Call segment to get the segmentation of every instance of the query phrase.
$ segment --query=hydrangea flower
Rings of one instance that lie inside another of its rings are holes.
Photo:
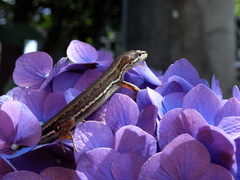
[[[26,179],[26,177],[29,179],[74,179],[72,180],[76,179],[87,180],[87,177],[82,173],[74,170],[61,167],[50,167],[48,168],[47,168],[39,174],[29,171],[23,171],[25,170],[14,172],[12,172],[5,175],[3,179]]]
[[[175,138],[182,134],[187,133],[204,145],[205,145],[209,152],[211,158],[211,162],[220,165],[233,172],[236,173],[236,159],[235,155],[236,147],[234,142],[225,132],[220,129],[210,125],[207,122],[196,110],[192,109],[188,109],[184,110],[180,109],[175,109],[170,111],[164,116],[159,125],[158,134],[159,132],[159,143],[161,150],[167,145]]]
[[[135,126],[131,125],[124,126],[117,130],[117,131],[114,135],[110,128],[102,123],[98,122],[90,121],[88,122],[79,124],[76,129],[74,137],[74,141],[76,142],[76,147],[75,158],[77,161],[77,170],[84,173],[87,177],[92,178],[97,177],[101,179],[117,179],[123,176],[127,179],[136,179],[143,163],[156,152],[157,147],[155,138],[141,129]],[[128,164],[128,168],[125,168],[126,164]]]
[[[25,54],[18,58],[13,75],[14,81],[18,86],[10,90],[7,94],[0,97],[0,178],[4,179],[27,177],[37,179],[60,179],[160,179],[240,179],[240,92],[237,86],[233,86],[233,97],[229,99],[223,99],[219,81],[213,75],[211,85],[206,80],[201,79],[196,69],[185,59],[181,59],[170,65],[165,73],[157,72],[149,68],[145,62],[128,71],[125,75],[125,80],[136,85],[141,89],[137,94],[125,88],[121,88],[84,122],[77,124],[72,141],[64,141],[64,151],[61,143],[57,140],[51,144],[37,145],[41,135],[41,125],[51,118],[62,108],[83,91],[99,77],[113,61],[111,53],[104,51],[98,51],[90,45],[74,39],[69,45],[66,52],[67,57],[63,57],[53,66],[52,58],[46,52],[36,52]]]
[[[39,123],[37,119],[26,105],[18,101],[11,101],[11,100],[3,103],[1,107],[0,114],[0,153],[3,154],[7,154],[9,155],[15,153],[18,149],[19,151],[20,146],[33,146],[40,140],[41,136],[41,128]]]
[[[194,179],[198,180],[207,179],[224,179],[229,180],[234,178],[226,169],[221,166],[214,164],[212,164],[210,160],[210,156],[207,149],[199,142],[187,134],[183,134],[178,136],[174,139],[160,152],[155,154],[150,158],[147,161],[142,167],[139,177],[139,180],[148,179],[181,179],[190,180]]]

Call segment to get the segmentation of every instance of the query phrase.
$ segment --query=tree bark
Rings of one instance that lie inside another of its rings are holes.
[[[156,1],[152,0],[144,0],[140,1],[134,0],[124,0],[124,7],[123,16],[124,21],[123,25],[124,39],[124,44],[127,49],[139,49],[146,50],[149,54],[147,62],[150,66],[163,71],[172,63],[178,59],[185,58],[189,60],[197,70],[201,77],[210,81],[214,73],[220,81],[223,92],[226,98],[231,95],[231,89],[235,82],[235,36],[234,13],[234,0],[221,0],[217,1],[213,0],[172,0],[166,1],[160,0]]]

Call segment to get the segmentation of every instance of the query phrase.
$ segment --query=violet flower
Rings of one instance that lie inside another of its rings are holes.
[[[39,123],[37,119],[30,110],[27,106],[20,102],[16,101],[6,101],[2,104],[0,112],[0,152],[2,154],[12,154],[19,150],[20,146],[33,146],[40,140],[41,136],[41,128]]]
[[[76,142],[76,148],[75,157],[77,165],[77,170],[83,172],[87,177],[92,178],[97,177],[101,179],[107,178],[108,179],[117,179],[123,176],[127,179],[136,179],[143,163],[156,152],[156,142],[154,138],[150,135],[139,128],[135,126],[131,125],[121,127],[114,135],[111,130],[108,126],[101,123],[96,122],[92,121],[87,121],[89,122],[79,124],[76,129],[74,137],[74,141]],[[128,168],[126,168],[126,164],[128,164]]]
[[[187,109],[183,111],[182,109],[175,109],[170,111],[164,116],[159,125],[158,130],[158,136],[160,148],[162,149],[173,140],[173,139],[182,134],[187,133],[200,142],[205,145],[208,150],[211,157],[211,162],[220,165],[224,167],[233,173],[236,173],[236,160],[235,153],[236,147],[234,142],[225,132],[218,128],[210,125],[207,122],[196,110],[192,109]]]
[[[74,170],[61,167],[51,167],[47,168],[39,174],[29,171],[24,171],[26,170],[14,172],[6,174],[3,178],[4,179],[26,179],[26,177],[29,179],[68,179],[75,180],[79,179],[83,180],[87,180],[87,177],[82,173]]]
[[[194,179],[198,180],[205,179],[216,179],[233,180],[233,176],[224,168],[218,165],[210,163],[210,157],[207,150],[204,145],[199,142],[187,134],[183,134],[178,136],[174,139],[159,153],[157,153],[150,158],[148,160],[142,167],[139,177],[139,180],[148,179],[181,179],[190,180]]]
[[[52,58],[45,52],[36,52],[23,55],[17,59],[13,76],[15,83],[19,86],[14,88],[0,98],[0,178],[5,179],[26,177],[38,178],[67,179],[148,179],[152,178],[169,179],[224,179],[240,179],[240,93],[237,86],[233,86],[233,97],[229,99],[223,99],[218,80],[213,76],[211,85],[205,80],[200,78],[196,69],[184,58],[173,63],[164,74],[151,70],[145,62],[125,73],[125,80],[138,86],[141,90],[137,94],[125,88],[121,88],[84,122],[77,125],[74,134],[75,148],[71,142],[64,141],[65,154],[58,140],[52,143],[41,145],[36,145],[41,137],[41,129],[40,124],[44,123],[97,79],[113,61],[111,54],[105,51],[98,51],[90,45],[81,41],[73,40],[67,48],[67,57],[63,57],[53,66]]]
[[[47,53],[43,52],[34,52],[26,54],[25,54],[18,58],[16,62],[14,71],[13,76],[14,81],[18,86],[23,87],[39,87],[49,75],[50,72],[53,64],[52,59]]]

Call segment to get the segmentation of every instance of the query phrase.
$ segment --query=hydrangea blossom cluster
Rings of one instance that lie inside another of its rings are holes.
[[[80,123],[76,126],[73,138],[75,148],[70,141],[64,142],[65,153],[59,140],[49,144],[37,145],[41,137],[41,125],[49,119],[93,82],[113,61],[111,54],[105,51],[98,51],[90,45],[81,41],[73,40],[67,49],[67,57],[62,58],[53,66],[52,58],[46,52],[36,52],[25,54],[17,59],[13,77],[16,87],[0,97],[0,178],[7,179],[13,178],[46,179],[134,179],[200,179],[240,179],[240,93],[237,86],[233,87],[232,99],[223,99],[218,80],[213,75],[211,87],[207,81],[200,78],[195,68],[185,59],[181,59],[170,65],[165,73],[154,72],[147,66],[145,62],[126,73],[124,79],[129,82],[134,84],[141,89],[137,94],[127,89],[121,88],[106,102],[84,122]]]

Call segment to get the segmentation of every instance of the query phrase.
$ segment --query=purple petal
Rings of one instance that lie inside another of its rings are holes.
[[[205,173],[198,177],[197,180],[209,179],[210,180],[222,180],[220,179],[229,180],[234,180],[233,176],[229,173],[229,171],[221,166],[214,164],[210,164],[210,165]]]
[[[163,72],[158,70],[153,69],[155,68],[150,67],[150,70],[161,80],[162,80]]]
[[[89,44],[76,40],[72,40],[69,45],[67,49],[67,55],[71,60],[72,61],[76,63],[87,63],[96,61],[98,57],[98,53],[97,53],[96,49]]]
[[[4,95],[0,96],[0,108],[1,106],[4,102],[9,100],[13,100],[13,98],[9,95]]]
[[[21,96],[25,96],[25,94],[29,91],[31,90],[28,88],[14,87],[14,88],[7,92],[7,96],[8,95],[12,97],[12,100],[16,100],[18,101],[23,97]]]
[[[66,57],[64,57],[60,59],[53,67],[49,75],[45,81],[43,83],[39,89],[40,90],[46,89],[49,85],[50,86],[51,83],[50,83],[53,79],[53,78],[57,76],[57,74],[62,73],[60,72],[64,72],[65,68],[66,69],[70,62]]]
[[[190,135],[186,134],[182,134],[182,135],[177,137],[167,146],[163,149],[162,153],[161,162],[160,162],[163,169],[166,169],[169,174],[177,179],[194,179],[196,178],[206,170],[209,165],[210,161],[210,158],[207,149],[200,143],[193,139]],[[193,166],[194,163],[197,166]],[[178,168],[175,170],[173,169]]]
[[[97,51],[98,53],[98,59],[97,60],[99,63],[102,62],[100,63],[105,62],[103,63],[107,62],[112,63],[113,59],[113,57],[111,53],[107,51],[103,50],[99,50]],[[108,65],[110,65],[109,63]]]
[[[220,89],[220,84],[219,80],[217,80],[215,75],[213,75],[212,80],[212,86],[211,87],[213,91],[220,100],[222,100],[223,97],[221,87]]]
[[[51,75],[54,77],[60,72],[64,72],[62,70],[68,66],[69,64],[70,66],[70,61],[66,58],[68,57],[63,57],[55,64],[54,65],[50,74]]]
[[[160,139],[158,140],[164,141],[165,139],[165,143],[159,143],[161,146],[165,144],[165,145],[169,143],[180,134],[187,133],[195,137],[199,131],[201,129],[206,126],[208,126],[208,124],[204,118],[195,110],[191,109],[187,109],[182,112],[176,117],[174,121],[172,119],[170,123],[166,120],[169,118],[163,118],[160,125],[159,132]],[[167,132],[166,129],[164,129],[167,125],[169,127]]]
[[[180,76],[172,75],[173,76],[169,77],[168,81],[171,82],[176,82],[180,84],[183,90],[183,92],[187,92],[191,90],[194,86],[189,83],[188,81],[181,77]]]
[[[186,94],[183,92],[173,92],[175,93],[171,93],[165,96],[163,101],[163,105],[166,111],[166,112],[176,108],[182,108],[182,105],[183,99]]]
[[[16,62],[15,68],[13,73],[13,77],[14,81],[18,86],[23,87],[28,87],[35,86],[40,87],[44,80],[48,77],[53,65],[52,59],[47,53],[43,52],[33,52],[31,53],[25,54],[19,57]]]
[[[97,79],[102,73],[99,72],[99,71],[91,69],[87,70],[84,73],[78,80],[73,87],[76,89],[77,89],[82,92],[83,91]]]
[[[97,51],[98,53],[98,58],[96,62],[98,63],[97,68],[98,71],[102,72],[106,70],[113,61],[113,57],[111,53],[107,51],[101,50]]]
[[[139,177],[140,180],[147,179],[196,179],[200,175],[206,171],[209,166],[210,158],[208,152],[204,146],[200,143],[192,138],[189,134],[182,134],[169,143],[163,150],[161,153],[158,153],[151,157],[143,166],[140,173]]]
[[[235,152],[237,163],[237,168],[238,166],[237,172],[235,176],[236,179],[239,180],[240,178],[240,138],[239,136],[236,140],[235,138],[236,148],[236,154]]]
[[[139,65],[133,68],[136,72],[137,70],[137,72],[144,81],[145,82],[147,82],[154,85],[158,86],[162,84],[160,80],[158,78],[149,68],[146,63],[147,62],[143,62],[143,63],[140,64],[142,65]]]
[[[199,84],[186,94],[186,95],[183,101],[183,108],[186,109],[195,109],[206,119],[209,124],[214,125],[216,116],[219,110],[222,106],[221,102],[219,99],[211,89],[204,85],[200,84]]]
[[[141,129],[137,127],[132,125],[128,125],[121,128],[116,132],[115,137],[115,148],[113,148],[122,154],[125,153],[134,153],[136,152],[141,154],[147,159],[156,152],[156,141],[153,136],[152,136]]]
[[[195,179],[199,180],[206,179],[222,179],[233,180],[232,175],[224,168],[220,166],[214,164],[210,164],[210,159],[209,154],[206,148],[200,143],[187,134],[182,134],[169,143],[163,150],[161,153],[155,155],[151,158],[143,165],[141,174],[139,179],[145,179],[142,177],[151,177],[157,179],[188,179],[190,180]]]
[[[139,176],[140,169],[145,161],[145,159],[141,154],[137,153],[126,153],[120,155],[119,158],[114,160],[111,166],[111,170],[113,175],[115,179],[138,179],[138,174]],[[127,164],[127,169],[126,167]]]
[[[138,180],[142,180],[159,179],[174,179],[168,173],[163,170],[160,163],[161,163],[161,153],[156,153],[145,162],[142,167],[140,171]]]
[[[180,113],[178,117],[176,119],[172,124],[170,130],[169,134],[168,132],[169,139],[172,135],[174,136],[175,134],[175,137],[179,135],[180,134],[187,133],[193,136],[194,137],[196,136],[199,130],[200,129],[205,126],[208,126],[208,124],[206,121],[196,110],[192,109],[187,109]]]
[[[14,142],[15,134],[14,126],[12,121],[8,114],[2,110],[0,110],[0,153],[3,154],[12,154],[12,151],[11,146]]]
[[[164,96],[170,93],[175,92],[181,92],[183,91],[182,86],[178,83],[174,81],[170,81],[172,82],[167,82],[161,85],[155,89],[155,91],[162,95],[163,96]]]
[[[157,107],[153,105],[150,105],[146,107],[141,113],[139,117],[139,119],[136,126],[140,127],[142,129],[151,135],[154,135],[155,134],[156,126],[157,123],[156,122],[158,116],[157,115],[157,111],[158,111]]]
[[[44,179],[55,179],[62,180],[66,179],[73,180],[87,180],[87,178],[83,173],[76,171],[75,170],[62,167],[49,167],[40,173],[40,176]]]
[[[57,76],[53,79],[53,82],[52,87],[53,91],[58,91],[63,93],[68,89],[73,87],[78,80],[81,75],[82,74],[71,72],[65,72],[63,73],[62,73]]]
[[[162,84],[155,81],[159,81],[158,79],[156,80],[153,79],[158,78],[153,74],[149,74],[150,77],[146,76],[145,78],[143,74],[139,74],[143,72],[138,72],[137,70],[133,69],[129,70],[126,74],[125,73],[124,80],[137,86],[141,89],[144,89],[148,87],[152,89],[154,89],[158,86],[157,85]],[[146,67],[142,67],[140,68],[144,68]],[[151,75],[153,76],[155,77],[151,77]],[[138,65],[141,66],[141,65],[142,64]],[[158,84],[156,85],[155,85],[153,84]],[[153,78],[152,80],[150,79]]]
[[[25,93],[20,99],[20,101],[27,105],[28,107],[38,119],[39,120],[42,125],[66,105],[66,101],[62,93],[58,92],[55,92],[51,93],[47,91],[39,91],[33,90]]]
[[[42,122],[45,122],[51,118],[56,114],[63,108],[67,105],[65,104],[67,104],[65,99],[62,93],[58,92],[52,92],[54,93],[49,94],[46,98],[43,105],[43,116],[44,114],[43,119],[44,121]]]
[[[204,145],[205,145],[209,152],[211,157],[211,162],[222,166],[229,170],[229,171],[236,172],[236,170],[234,166],[236,162],[235,161],[234,152],[235,154],[235,144],[233,140],[227,137],[229,136],[225,133],[225,132],[218,128],[214,126],[210,126],[200,129],[199,131],[196,138],[199,141]]]
[[[132,99],[127,96],[122,94],[117,93],[115,94],[114,94],[108,103],[108,107],[106,113],[106,124],[115,132],[121,127],[127,125],[136,125],[139,115],[139,113],[137,105]]]
[[[92,150],[91,150],[81,155],[77,163],[77,167],[76,170],[77,170],[84,173],[88,179],[103,179],[114,180],[114,178],[111,172],[111,165],[114,160],[119,159],[120,155],[118,152],[110,148],[97,148]]]
[[[158,141],[160,149],[162,149],[169,143],[168,141],[168,137],[167,135],[170,130],[172,124],[183,110],[179,108],[176,108],[166,113],[163,117],[158,125],[157,129]]]
[[[226,117],[222,119],[220,123],[219,123],[217,127],[221,129],[231,136],[233,138],[231,139],[235,139],[239,137],[240,137],[240,116],[228,116],[230,117]]]
[[[66,93],[64,93],[67,104],[70,102],[80,94],[80,91],[74,88],[69,88],[69,89],[64,92]]]
[[[108,104],[107,103],[109,102],[105,102],[104,104],[100,106],[97,110],[88,117],[85,119],[90,120],[94,120],[99,122],[103,122],[105,125],[105,120],[106,112]]]
[[[38,119],[41,123],[45,122],[43,114],[44,114],[44,102],[46,98],[50,93],[51,92],[45,91],[29,90],[31,91],[25,91],[25,93],[20,97],[19,101],[23,102],[31,111]]]
[[[37,118],[34,115],[27,106],[20,102],[16,101],[7,101],[2,105],[1,109],[5,111],[11,118],[13,122],[16,133],[15,136],[15,142],[23,146],[32,146],[34,145],[40,140],[41,136],[41,128]]]
[[[113,134],[110,128],[102,123],[94,121],[86,121],[88,122],[79,123],[76,128],[75,131],[73,140],[74,140],[76,147],[75,155],[75,159],[78,160],[80,155],[85,152],[99,147],[107,147],[112,148],[113,146]]]
[[[132,69],[130,69],[124,76],[124,80],[137,86],[141,89],[147,88],[145,87],[147,86],[143,86],[144,82],[144,81],[140,75],[139,76],[138,72]],[[148,85],[150,85],[149,82]]]
[[[195,86],[200,83],[199,82],[200,79],[198,73],[194,67],[185,59],[181,59],[177,61],[174,64],[170,65],[166,72],[164,73],[163,78],[163,82],[165,82],[169,81],[169,78],[174,75],[174,76],[178,76],[183,78],[184,79],[193,86]]]
[[[13,142],[14,136],[14,126],[12,121],[8,114],[5,111],[1,110],[0,111],[0,121],[1,127],[0,125],[1,130],[0,133],[0,137],[3,141],[4,138],[6,141]]]
[[[200,83],[206,85],[204,86],[210,87],[210,86],[207,80],[205,79],[200,79]]]
[[[138,105],[139,111],[142,111],[146,106],[150,105],[154,105],[158,107],[158,113],[160,117],[162,117],[164,112],[163,112],[164,110],[162,109],[164,109],[162,105],[163,98],[160,94],[153,90],[149,88],[142,90],[138,92],[136,101]]]
[[[234,87],[233,85],[232,91],[233,97],[238,98],[236,99],[240,100],[240,95],[239,88],[235,85]]]
[[[240,104],[239,100],[235,98],[230,98],[232,99],[229,99],[219,111],[215,121],[215,124],[213,125],[217,126],[219,125],[224,117],[231,116],[240,116]]]
[[[41,176],[33,172],[27,171],[16,171],[18,172],[13,172],[9,173],[4,176],[3,176],[2,180],[12,180],[10,179],[19,180],[23,180],[27,178],[28,180],[32,180],[41,179]]]

